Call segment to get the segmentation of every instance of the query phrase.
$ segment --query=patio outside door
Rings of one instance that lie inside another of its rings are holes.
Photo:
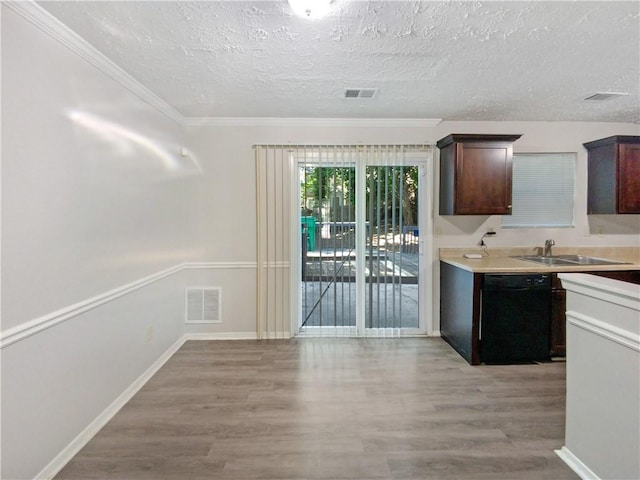
[[[424,168],[420,162],[407,162],[405,154],[401,161],[381,154],[373,159],[352,158],[322,162],[304,161],[298,163],[300,245],[298,256],[300,260],[300,283],[298,335],[393,336],[424,332],[421,308],[422,237],[421,232],[420,190]]]
[[[384,335],[388,333],[397,334],[418,330],[420,326],[420,297],[419,290],[421,250],[421,241],[419,223],[419,189],[421,169],[418,165],[411,166],[367,166],[365,175],[367,200],[366,207],[365,250],[364,254],[365,310],[364,327]]]

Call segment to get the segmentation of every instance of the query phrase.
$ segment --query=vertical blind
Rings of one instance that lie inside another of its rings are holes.
[[[522,228],[549,227],[553,228],[573,226],[573,213],[576,153],[543,153],[539,154],[513,154],[512,214],[502,216],[502,226],[506,228]]]
[[[287,338],[291,337],[290,284],[290,235],[292,215],[290,214],[293,165],[293,149],[275,146],[256,146],[256,227],[257,264],[256,289],[256,334],[258,339],[268,338]]]
[[[300,317],[298,334],[318,336],[331,335],[355,335],[356,305],[357,301],[355,258],[357,241],[356,228],[358,214],[355,204],[357,176],[356,165],[364,150],[339,146],[308,147],[295,156],[299,174],[301,215],[306,220],[301,245],[301,292],[299,313]]]
[[[378,330],[386,336],[405,327],[417,327],[418,204],[416,162],[424,162],[432,157],[432,147],[424,145],[346,145],[259,145],[255,147],[256,159],[257,305],[257,338],[283,338],[302,333],[341,335],[363,335],[356,327],[356,316],[369,336],[372,330]],[[355,262],[356,244],[359,250],[360,262]],[[362,208],[356,207],[356,195],[361,199]],[[408,301],[416,304],[404,308]],[[302,252],[295,252],[297,244]],[[302,271],[291,271],[294,266]]]

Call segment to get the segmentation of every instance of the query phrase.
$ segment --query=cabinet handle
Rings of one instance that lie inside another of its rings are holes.
[[[512,205],[508,205],[507,208],[510,209],[512,208]]]

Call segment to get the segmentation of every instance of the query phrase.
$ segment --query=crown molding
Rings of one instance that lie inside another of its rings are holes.
[[[403,118],[312,118],[244,117],[186,117],[117,65],[85,40],[32,0],[25,1],[3,1],[2,3],[81,57],[134,94],[180,125],[194,127],[222,126],[229,127],[237,126],[272,127],[363,127],[402,128],[427,128],[436,126],[443,120],[437,119]]]
[[[40,29],[65,46],[108,76],[168,117],[181,125],[185,124],[184,116],[130,75],[52,15],[33,1],[6,1],[2,4],[7,6]]]
[[[425,128],[434,127],[441,123],[442,119],[395,118],[309,118],[305,117],[299,118],[257,117],[185,117],[185,126],[197,127],[212,126],[224,126],[287,127],[356,127],[413,128]]]

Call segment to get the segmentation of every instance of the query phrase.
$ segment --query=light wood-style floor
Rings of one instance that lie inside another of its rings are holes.
[[[99,433],[55,478],[61,479],[364,479],[555,480],[579,478],[552,452],[564,445],[565,363],[529,365],[471,367],[441,339],[306,339],[273,341],[191,341],[186,343],[134,398]]]

